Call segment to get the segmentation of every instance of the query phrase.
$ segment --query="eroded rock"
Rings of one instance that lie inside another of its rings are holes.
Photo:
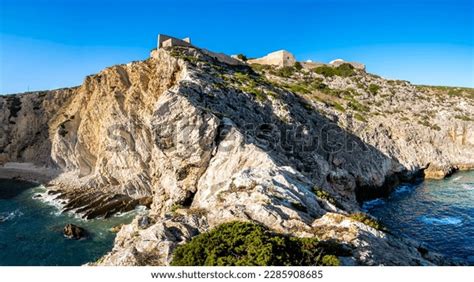
[[[70,239],[73,239],[78,240],[86,237],[88,235],[87,234],[86,230],[81,227],[77,226],[73,224],[68,224],[63,228],[63,232],[64,236]]]
[[[432,103],[434,92],[421,90],[407,82],[390,81],[359,71],[351,77],[325,77],[304,69],[287,76],[280,76],[270,71],[257,71],[244,64],[228,65],[193,47],[155,50],[153,57],[144,61],[110,67],[95,75],[88,76],[80,87],[0,98],[0,159],[2,163],[14,161],[54,166],[61,172],[49,181],[50,194],[64,202],[64,211],[80,213],[85,218],[108,217],[115,213],[130,211],[138,205],[150,206],[147,217],[140,215],[131,224],[123,226],[117,236],[114,248],[100,263],[106,265],[168,265],[175,246],[212,227],[231,220],[247,220],[257,222],[279,232],[300,236],[319,236],[347,243],[355,249],[353,259],[346,259],[347,264],[427,265],[444,263],[441,259],[414,244],[350,219],[347,215],[360,209],[357,201],[388,193],[398,181],[411,179],[430,164],[424,176],[444,176],[454,167],[473,168],[474,140],[472,118],[456,119],[459,111],[466,115],[474,113],[472,99],[446,95],[447,102]],[[343,104],[345,112],[337,111],[335,104],[325,103],[325,88],[345,97],[331,97]],[[306,80],[319,83],[318,90],[299,91]],[[458,104],[458,111],[451,108]]]

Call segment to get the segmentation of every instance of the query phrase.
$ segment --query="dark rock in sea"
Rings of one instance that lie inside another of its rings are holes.
[[[34,194],[32,198],[34,199],[38,199],[43,197],[42,196],[41,194],[36,194],[35,195]]]
[[[55,198],[68,201],[64,206],[62,211],[65,212],[73,211],[81,215],[84,219],[107,218],[118,213],[124,213],[133,210],[138,205],[151,206],[151,197],[144,197],[140,199],[135,199],[123,194],[109,194],[102,192],[91,190],[86,190],[84,191],[67,191],[56,193],[59,195]]]
[[[86,230],[80,227],[73,224],[67,224],[64,228],[63,230],[64,236],[70,239],[74,239],[77,240],[83,238],[87,236],[87,234]]]
[[[48,190],[47,194],[50,195],[56,195],[62,193],[58,190]]]

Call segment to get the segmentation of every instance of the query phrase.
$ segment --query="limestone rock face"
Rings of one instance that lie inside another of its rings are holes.
[[[51,135],[52,143],[51,155],[56,164],[65,171],[74,172],[77,176],[77,185],[82,187],[108,189],[135,197],[150,195],[156,180],[155,174],[160,173],[153,168],[154,161],[159,161],[163,156],[159,146],[167,146],[156,134],[161,134],[159,121],[161,113],[157,105],[161,97],[166,97],[166,92],[172,90],[181,74],[181,67],[178,60],[168,56],[158,59],[150,59],[141,63],[133,63],[109,68],[95,76],[87,77],[84,83],[77,91],[70,103],[63,109],[65,113],[55,118],[52,122],[53,131]]]
[[[400,181],[408,180],[421,174],[443,176],[453,169],[468,169],[474,166],[474,139],[472,119],[473,103],[468,97],[447,95],[444,103],[429,103],[435,89],[418,89],[406,82],[391,82],[358,70],[350,77],[324,77],[307,69],[295,70],[291,75],[279,76],[270,69],[252,69],[249,65],[228,63],[228,59],[195,48],[173,47],[153,51],[152,59],[110,67],[95,75],[88,76],[80,87],[37,93],[0,97],[0,154],[2,163],[26,162],[57,168],[58,174],[47,183],[51,193],[65,201],[64,209],[83,214],[85,218],[104,217],[142,205],[150,206],[148,212],[119,230],[113,250],[96,263],[104,265],[167,265],[175,247],[221,223],[236,220],[257,222],[275,231],[296,236],[317,236],[351,245],[354,255],[345,264],[378,265],[426,265],[443,263],[442,259],[429,252],[419,251],[416,243],[400,239],[350,219],[349,214],[360,210],[358,200],[385,195]],[[312,89],[306,82],[319,83]],[[387,249],[392,255],[383,256]]]
[[[0,165],[9,162],[28,162],[43,166],[55,166],[51,156],[51,142],[49,128],[49,123],[54,116],[61,114],[63,108],[69,101],[75,92],[74,88],[49,91],[31,92],[27,94],[0,96]]]

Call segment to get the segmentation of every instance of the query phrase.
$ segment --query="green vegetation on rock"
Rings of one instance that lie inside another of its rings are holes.
[[[271,72],[273,74],[279,76],[288,78],[292,76],[295,72],[297,70],[295,67],[289,66],[284,66],[286,67],[282,67],[276,70]]]
[[[375,229],[383,231],[387,231],[387,229],[376,219],[372,217],[365,213],[358,212],[358,213],[351,214],[350,217],[352,219],[363,223]]]
[[[261,89],[261,85],[263,82],[261,77],[253,75],[246,73],[239,72],[235,72],[234,74],[234,78],[237,82],[240,90],[243,92],[251,94],[255,96],[258,101],[262,101],[266,99],[266,96],[265,92]]]
[[[341,265],[337,256],[351,255],[341,245],[331,241],[319,241],[315,238],[297,238],[275,233],[260,225],[248,222],[229,222],[221,225],[209,231],[196,236],[189,242],[176,248],[170,265],[177,266],[246,266],[297,265],[301,266],[312,265]]]
[[[305,80],[290,84],[284,86],[286,89],[294,93],[307,94],[309,94],[315,91],[319,91],[324,92],[330,91],[326,84],[322,83],[322,79],[313,79],[311,80]]]
[[[353,76],[355,74],[354,67],[348,63],[344,63],[337,67],[334,67],[326,65],[320,66],[315,68],[314,71],[317,73],[322,75],[326,77],[338,76],[345,77]]]
[[[299,71],[303,69],[303,67],[301,63],[299,62],[295,62],[294,67],[295,69]]]
[[[176,203],[175,203],[171,206],[170,211],[173,213],[177,211],[179,209],[180,209],[184,208],[182,204]]]
[[[366,112],[370,111],[370,107],[367,106],[362,104],[358,101],[354,99],[350,99],[349,104],[348,102],[348,107],[356,111],[362,112]]]
[[[355,113],[354,116],[355,119],[363,122],[367,122],[367,119],[363,117],[360,113]]]
[[[474,120],[470,117],[466,115],[455,115],[455,118],[458,119],[465,121],[472,121]]]
[[[419,85],[417,86],[416,86],[418,90],[425,91],[431,90],[438,94],[447,95],[451,96],[452,97],[462,97],[472,99],[474,99],[474,88],[462,87],[439,86],[437,86]]]
[[[376,95],[380,89],[381,87],[379,85],[375,84],[370,84],[368,88],[369,92],[374,95]]]
[[[247,61],[249,59],[243,54],[239,54],[238,53],[237,58],[243,61]]]
[[[341,204],[335,199],[327,192],[318,187],[314,187],[313,190],[313,191],[318,198],[326,200],[338,208],[342,208]]]

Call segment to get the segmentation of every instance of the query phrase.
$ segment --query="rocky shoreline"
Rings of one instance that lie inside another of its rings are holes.
[[[55,204],[61,207],[61,212],[73,212],[79,215],[85,219],[103,218],[107,218],[115,214],[128,212],[134,209],[138,206],[144,206],[150,209],[151,201],[151,197],[143,197],[138,199],[134,199],[126,195],[120,194],[110,194],[92,190],[86,191],[85,189],[77,190],[73,188],[62,185],[53,184],[55,179],[61,174],[60,170],[36,166],[30,163],[6,163],[0,167],[0,179],[8,179],[25,181],[34,183],[45,186],[47,190],[46,193]],[[65,183],[67,178],[63,177],[61,181]]]

